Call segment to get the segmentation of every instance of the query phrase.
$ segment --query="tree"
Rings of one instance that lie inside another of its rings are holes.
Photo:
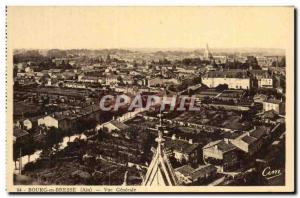
[[[279,67],[286,67],[286,58],[284,57],[282,57],[278,64]]]

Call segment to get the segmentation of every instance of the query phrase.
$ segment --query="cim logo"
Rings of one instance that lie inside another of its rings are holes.
[[[271,169],[271,167],[269,166],[265,168],[262,172],[262,176],[264,176],[267,180],[278,177],[278,176],[282,175],[282,173],[280,169]]]

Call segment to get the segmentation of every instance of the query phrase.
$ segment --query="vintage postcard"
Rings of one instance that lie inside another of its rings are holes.
[[[294,85],[294,7],[138,7],[29,7],[7,6],[7,123],[6,140],[7,192],[97,192],[102,193],[173,192],[294,192],[295,171],[294,162]]]

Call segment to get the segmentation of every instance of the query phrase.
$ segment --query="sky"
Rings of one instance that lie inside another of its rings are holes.
[[[262,48],[279,48],[284,49],[291,45],[290,38],[293,34],[293,7],[287,7],[168,7],[8,7],[7,16],[9,46],[15,49],[25,48],[36,49],[49,49],[54,48],[63,49],[90,48],[94,49],[101,48],[204,48],[207,42],[211,48],[243,48],[247,47]]]

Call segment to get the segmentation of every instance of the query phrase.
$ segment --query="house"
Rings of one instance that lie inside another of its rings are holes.
[[[270,77],[261,77],[263,78],[259,78],[258,81],[258,87],[271,88],[273,87],[273,79]]]
[[[209,165],[202,165],[195,169],[193,168],[189,165],[185,165],[175,169],[175,173],[177,177],[180,184],[183,185],[187,185],[196,184],[194,183],[200,184],[208,180],[214,179],[217,173],[217,169],[215,166],[211,165],[207,164]]]
[[[156,77],[154,78],[152,78],[148,80],[148,87],[154,86],[158,86],[159,84],[159,86],[168,84],[172,84],[176,85],[180,84],[180,81],[178,79],[174,78],[164,79],[165,78]]]
[[[251,156],[255,154],[256,152],[260,150],[264,142],[263,136],[264,137],[269,131],[269,129],[264,127],[255,127],[254,129],[250,131],[243,134],[235,139],[231,140],[230,142],[235,146],[244,152],[249,156]]]
[[[105,84],[108,85],[113,85],[118,83],[119,82],[118,77],[117,75],[108,75],[105,80]]]
[[[246,91],[242,90],[224,90],[224,91],[220,93],[217,97],[219,99],[225,101],[231,101],[231,100],[235,102],[237,102],[241,100],[244,96],[246,93]]]
[[[204,84],[210,88],[214,88],[220,85],[227,84],[229,89],[250,89],[250,78],[245,71],[241,70],[226,70],[224,71],[210,71],[205,74],[201,79],[203,84]]]
[[[273,80],[271,76],[268,72],[269,71],[263,70],[250,70],[249,72],[252,79],[252,82],[254,87],[265,88],[272,88],[273,86]]]
[[[58,128],[58,121],[53,115],[51,116],[52,115],[48,115],[39,119],[38,120],[38,124],[39,126],[44,125],[47,127],[53,127]]]
[[[51,115],[48,115],[39,119],[38,120],[38,126],[43,125],[49,128],[51,127],[58,128],[63,130],[67,130],[71,128],[71,122],[69,118],[70,117],[70,113],[66,112],[58,112]]]
[[[82,76],[79,81],[79,82],[92,83],[100,83],[101,80],[99,80],[100,78],[96,76]]]
[[[63,71],[65,72],[61,73],[61,78],[66,79],[75,79],[76,75],[76,73],[72,71]]]
[[[283,124],[284,122],[284,118],[280,117],[277,112],[273,111],[275,110],[272,110],[268,111],[262,112],[264,113],[260,115],[260,120],[266,123],[275,124],[279,123],[277,122],[282,122],[282,118],[283,120]]]
[[[40,117],[40,116],[38,117],[34,117],[23,119],[18,121],[17,124],[20,128],[22,128],[26,130],[29,130],[38,126],[38,120]]]
[[[256,59],[257,59],[258,65],[260,65],[262,67],[269,67],[273,65],[271,64],[275,61],[277,61],[277,57],[271,57],[261,56],[257,56]]]
[[[16,143],[23,143],[29,140],[30,136],[30,134],[25,130],[18,128],[14,128],[13,131],[13,142]]]
[[[49,69],[48,71],[48,75],[52,78],[56,78],[58,74],[62,73],[61,72],[61,69]]]
[[[108,129],[107,130],[110,134],[111,132],[116,130],[117,131],[121,131],[129,129],[130,127],[123,123],[116,120],[112,120],[112,121],[101,124],[103,125],[98,125],[96,128],[96,130],[104,129]]]
[[[230,171],[238,167],[239,163],[237,153],[237,147],[235,146],[227,140],[223,140],[219,140],[211,142],[206,145],[202,148],[203,152],[203,159],[206,164],[211,164],[216,166],[220,172]]]
[[[85,89],[86,87],[87,86],[83,83],[71,82],[72,81],[68,82],[65,82],[64,85],[65,87],[70,88]]]
[[[262,94],[256,94],[253,98],[254,102],[263,104],[263,102],[267,100],[268,97],[266,95]]]
[[[283,114],[284,112],[284,103],[282,101],[274,99],[270,99],[268,100],[263,102],[263,110],[266,111],[274,110],[276,112],[280,114]]]
[[[132,77],[128,76],[126,76],[122,78],[122,82],[127,85],[129,85],[133,84],[134,81]]]
[[[34,73],[33,69],[29,67],[26,67],[25,69],[25,73]]]
[[[174,133],[172,137],[173,138],[165,137],[165,147],[172,155],[178,162],[183,163],[183,162],[187,163],[198,164],[200,160],[201,149],[198,143],[193,143],[192,139],[188,139],[190,140],[188,141],[181,139],[177,139]]]

